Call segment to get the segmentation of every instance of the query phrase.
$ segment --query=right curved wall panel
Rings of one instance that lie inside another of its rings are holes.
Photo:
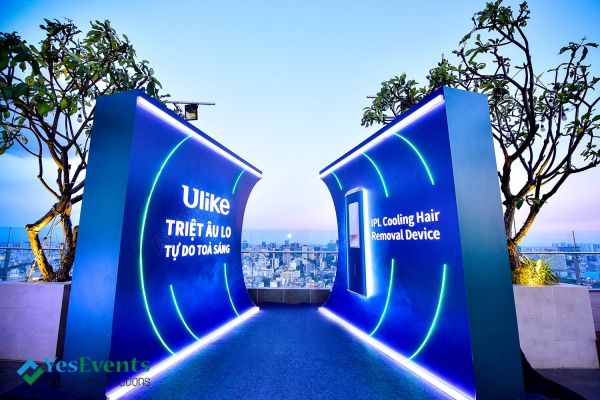
[[[339,258],[336,280],[329,299],[324,307],[372,338],[399,353],[408,363],[424,370],[460,395],[471,398],[516,398],[522,395],[523,388],[518,336],[502,218],[502,213],[487,102],[484,95],[447,88],[441,88],[322,170],[319,175],[329,189],[335,205],[339,234]]]

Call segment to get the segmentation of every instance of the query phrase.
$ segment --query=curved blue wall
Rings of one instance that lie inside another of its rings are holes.
[[[94,124],[69,309],[64,360],[75,360],[82,356],[100,360],[124,361],[134,359],[148,361],[150,367],[169,357],[253,307],[246,290],[241,269],[241,231],[244,212],[250,192],[261,176],[261,172],[161,105],[137,90],[99,99]],[[99,396],[138,372],[131,371],[124,373],[90,374],[88,383],[83,384],[80,376],[73,378],[71,387],[75,391]]]
[[[440,378],[469,397],[484,398],[496,388],[484,379],[484,375],[497,370],[497,363],[518,371],[498,392],[499,398],[522,391],[520,373],[518,341],[504,236],[487,104],[485,96],[449,89],[441,89],[376,133],[321,171],[321,176],[328,188],[335,204],[339,233],[339,260],[335,283],[325,307],[364,332]],[[365,194],[363,202],[367,294],[363,296],[347,289],[356,276],[348,271],[347,218],[346,193],[359,187]],[[481,290],[492,291],[493,296],[483,297]],[[475,276],[480,269],[487,269],[487,275]],[[483,337],[493,342],[480,343]],[[396,217],[399,224],[390,223]]]

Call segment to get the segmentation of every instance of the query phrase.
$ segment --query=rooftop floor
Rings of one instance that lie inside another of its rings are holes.
[[[318,312],[316,306],[261,305],[260,312],[222,337],[203,348],[172,368],[153,378],[149,386],[140,388],[127,394],[123,399],[254,399],[303,399],[446,399],[445,395],[422,381],[377,350],[362,342]],[[15,374],[21,363],[12,361],[0,361],[0,398],[29,399],[81,399],[76,396],[70,396],[59,390],[57,375],[45,374],[30,387]],[[589,399],[600,399],[600,370],[543,370],[545,376],[570,388]],[[525,400],[545,399],[537,395],[525,395]]]
[[[171,398],[175,392],[178,398],[249,399],[381,399],[405,398],[416,399],[445,399],[445,395],[419,380],[413,375],[374,349],[365,344],[318,313],[316,307],[304,306],[273,306],[262,306],[258,314],[223,337],[157,378],[148,387],[131,392],[124,399],[140,399]]]

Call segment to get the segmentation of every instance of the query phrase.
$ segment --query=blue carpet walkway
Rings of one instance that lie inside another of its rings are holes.
[[[353,336],[321,315],[315,307],[281,306],[265,306],[258,314],[220,339],[210,344],[173,368],[154,378],[149,387],[138,389],[126,395],[124,399],[284,399],[288,400],[327,399],[445,399],[445,395],[420,381],[413,375],[374,349],[359,341]]]

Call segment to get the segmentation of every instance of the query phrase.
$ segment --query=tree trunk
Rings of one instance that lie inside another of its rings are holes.
[[[34,223],[26,225],[26,229],[34,259],[39,269],[44,281],[53,281],[56,279],[56,275],[43,250],[43,246],[39,238],[39,233],[58,213],[57,209],[60,207],[60,203],[56,203],[46,214]]]
[[[505,230],[510,266],[511,271],[515,269],[519,262],[518,243],[514,242],[513,237],[513,230],[516,206],[512,201],[511,203],[505,204],[506,208],[504,214],[504,220]]]
[[[519,258],[518,243],[514,242],[511,238],[507,238],[507,245],[511,271],[513,271],[519,264]]]
[[[32,224],[27,225],[26,228],[32,251],[41,274],[44,281],[68,281],[70,278],[70,272],[74,263],[75,249],[78,231],[78,226],[73,228],[72,223],[70,218],[72,207],[69,200],[63,200],[57,203],[41,218]],[[39,232],[57,216],[60,216],[63,230],[64,240],[64,251],[61,256],[60,265],[57,272],[54,271],[43,250],[43,246],[39,237]]]
[[[64,251],[61,257],[60,266],[56,279],[56,280],[62,282],[67,281],[71,278],[69,275],[74,262],[76,242],[78,230],[78,227],[73,228],[71,218],[70,220],[71,210],[71,206],[69,202],[63,213],[61,222],[63,230],[64,240]]]

